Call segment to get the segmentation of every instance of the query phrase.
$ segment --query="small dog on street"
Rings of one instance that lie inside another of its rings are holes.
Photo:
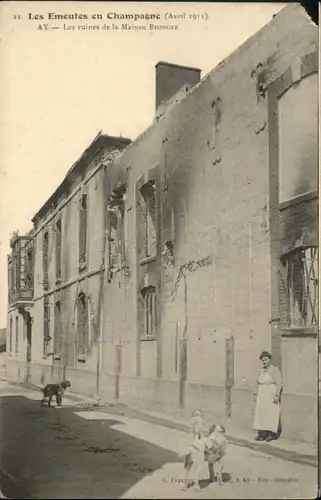
[[[57,405],[59,407],[61,406],[62,400],[63,395],[66,389],[71,387],[71,385],[69,381],[63,381],[59,384],[47,384],[42,390],[43,394],[43,398],[41,401],[41,406],[44,406],[46,400],[48,400],[48,407],[51,407],[51,402],[53,397],[55,396]]]

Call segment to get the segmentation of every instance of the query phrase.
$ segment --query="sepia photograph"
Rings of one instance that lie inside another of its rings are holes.
[[[0,10],[0,498],[15,499],[158,499],[269,499],[317,499],[320,489],[319,458],[320,355],[319,326],[319,132],[320,106],[318,17],[305,3],[238,2],[3,1]]]

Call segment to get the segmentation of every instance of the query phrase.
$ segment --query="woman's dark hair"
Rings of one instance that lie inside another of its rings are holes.
[[[262,351],[260,355],[259,359],[262,360],[262,358],[267,357],[270,359],[272,358],[271,354],[267,351]]]

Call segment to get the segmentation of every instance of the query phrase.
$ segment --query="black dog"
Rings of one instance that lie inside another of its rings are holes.
[[[72,387],[69,381],[63,381],[59,384],[47,384],[42,390],[44,398],[41,401],[41,406],[44,406],[45,400],[48,399],[48,408],[49,406],[50,408],[52,399],[55,395],[57,406],[61,406],[62,401],[62,397],[65,391],[68,387]]]

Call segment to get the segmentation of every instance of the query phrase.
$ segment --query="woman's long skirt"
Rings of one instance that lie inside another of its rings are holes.
[[[280,419],[280,403],[275,404],[273,401],[274,396],[276,392],[275,384],[260,384],[258,390],[258,394],[256,404],[253,428],[258,431],[260,430],[264,430],[276,433],[278,432],[279,423]]]

